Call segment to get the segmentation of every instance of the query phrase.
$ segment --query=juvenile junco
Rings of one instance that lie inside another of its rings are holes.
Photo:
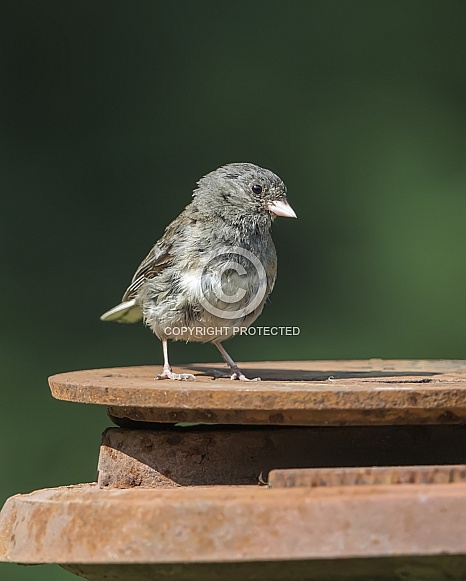
[[[286,198],[286,187],[280,178],[270,171],[249,163],[233,163],[221,167],[202,178],[193,194],[193,200],[171,224],[140,265],[123,297],[121,303],[101,316],[101,320],[131,323],[143,320],[163,343],[164,362],[163,371],[157,379],[191,380],[196,378],[190,374],[177,374],[173,372],[168,360],[168,339],[190,341],[211,342],[217,347],[231,371],[231,379],[248,380],[222,346],[222,341],[248,327],[259,315],[275,283],[277,264],[276,253],[270,232],[274,216],[297,217]]]

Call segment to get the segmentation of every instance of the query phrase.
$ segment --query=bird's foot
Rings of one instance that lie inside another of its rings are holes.
[[[166,379],[182,381],[195,381],[196,379],[193,374],[185,373],[179,374],[172,371],[171,367],[164,367],[162,373],[157,375],[155,379],[160,380]]]
[[[261,378],[257,377],[258,378],[248,378],[243,374],[239,368],[232,368],[230,372],[226,371],[222,372],[217,370],[211,370],[212,375],[213,375],[212,379],[225,378],[229,378],[230,380],[249,381],[261,381]]]
[[[237,368],[234,369],[233,368],[230,377],[231,380],[248,381],[261,381],[261,378],[258,377],[254,378],[248,378]]]

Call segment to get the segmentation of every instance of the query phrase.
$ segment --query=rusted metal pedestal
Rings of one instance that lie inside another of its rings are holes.
[[[29,564],[58,563],[69,571],[93,581],[143,580],[178,581],[307,581],[396,579],[424,581],[466,579],[466,362],[456,361],[373,361],[248,363],[241,366],[251,375],[260,375],[262,382],[244,383],[208,377],[212,365],[192,365],[176,371],[195,373],[197,382],[154,381],[157,367],[106,369],[65,373],[50,378],[52,394],[60,400],[105,405],[116,427],[105,430],[101,444],[98,483],[42,490],[9,498],[0,515],[0,560]],[[204,422],[194,426],[176,425],[180,422]]]

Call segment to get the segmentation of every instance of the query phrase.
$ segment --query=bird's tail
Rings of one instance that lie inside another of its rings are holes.
[[[140,321],[142,318],[142,312],[140,306],[136,304],[136,300],[132,298],[132,300],[124,302],[104,313],[100,318],[103,321],[110,321],[122,323],[134,323]]]

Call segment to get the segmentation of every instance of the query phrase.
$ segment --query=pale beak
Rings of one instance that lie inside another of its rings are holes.
[[[278,216],[297,218],[296,214],[287,201],[280,201],[276,200],[278,201],[269,202],[267,205],[268,210],[274,214]]]

